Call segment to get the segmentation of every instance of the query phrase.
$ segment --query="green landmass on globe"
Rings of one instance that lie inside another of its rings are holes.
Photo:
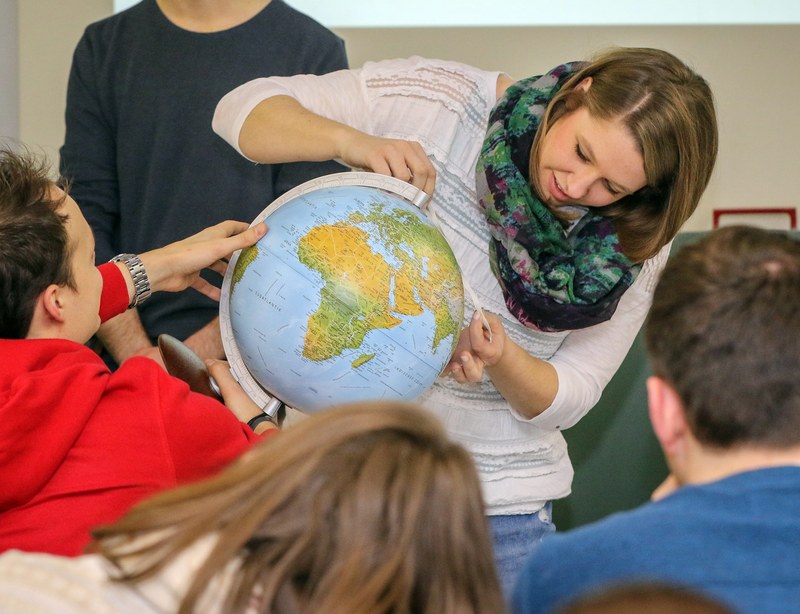
[[[362,354],[351,363],[353,368],[357,368],[365,364],[376,356],[376,353],[371,353],[367,354]]]
[[[256,244],[242,250],[231,278],[231,284],[230,291],[232,294],[236,286],[242,279],[249,265],[256,260],[259,254],[258,245]]]

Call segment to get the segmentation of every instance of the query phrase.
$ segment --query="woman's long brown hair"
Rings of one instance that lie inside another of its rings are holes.
[[[712,174],[718,150],[718,130],[713,96],[707,81],[669,52],[657,49],[620,47],[603,52],[572,76],[549,104],[534,142],[531,155],[531,179],[535,189],[541,194],[541,186],[536,185],[541,144],[546,133],[562,116],[585,106],[593,118],[604,120],[620,120],[629,131],[642,153],[647,184],[644,188],[610,205],[594,210],[599,214],[613,218],[624,254],[634,262],[640,262],[655,255],[662,247],[671,241],[696,208]],[[589,90],[577,87],[585,80],[591,78]],[[565,219],[569,218],[554,207],[554,214]]]
[[[446,613],[455,612],[503,612],[504,606],[496,574],[477,473],[467,451],[450,441],[434,417],[410,404],[389,402],[351,405],[324,411],[257,446],[216,478],[171,491],[137,506],[117,524],[95,531],[95,549],[120,569],[119,579],[132,584],[155,575],[192,544],[209,535],[218,537],[183,599],[180,612],[193,612],[208,585],[234,560],[240,565],[224,599],[224,611],[242,611],[256,604],[259,612],[379,613],[384,612]]]

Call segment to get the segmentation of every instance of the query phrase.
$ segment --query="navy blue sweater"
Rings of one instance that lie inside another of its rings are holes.
[[[304,73],[323,73],[348,67],[343,41],[321,25],[278,0],[274,0],[258,14],[240,26],[216,33],[195,33],[178,28],[165,17],[154,0],[144,0],[128,10],[88,26],[74,53],[67,98],[65,143],[61,149],[61,174],[72,182],[71,192],[95,232],[97,261],[104,262],[120,252],[140,253],[176,241],[227,218],[251,222],[268,203],[291,187],[317,176],[345,169],[334,163],[271,165],[256,165],[246,160],[211,131],[214,108],[224,93],[255,77]],[[219,305],[191,289],[178,294],[158,293],[139,310],[146,329],[154,340],[162,331],[184,339],[217,315]]]

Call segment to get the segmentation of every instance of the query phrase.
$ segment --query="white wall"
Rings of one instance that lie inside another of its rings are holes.
[[[463,26],[468,27],[508,26],[664,25],[775,24],[800,23],[800,6],[793,0],[676,0],[649,2],[638,0],[561,0],[554,2],[539,0],[498,0],[492,3],[481,0],[405,0],[401,2],[376,2],[372,0],[287,0],[290,5],[302,12],[313,16],[328,27],[343,28],[401,27],[406,28]],[[139,0],[114,0],[115,10],[120,11],[135,4]]]
[[[17,30],[17,0],[0,0],[0,56],[3,60],[0,65],[0,137],[9,137],[16,140],[19,136],[19,85],[18,70],[19,66]]]
[[[19,111],[21,140],[47,155],[53,164],[57,165],[57,150],[61,146],[64,135],[64,111],[69,70],[73,51],[87,24],[112,14],[112,0],[18,0],[20,98]]]
[[[797,109],[800,98],[800,25],[781,26],[588,27],[460,28],[442,30],[434,28],[369,30],[361,29],[337,29],[346,42],[352,67],[369,60],[418,54],[463,61],[489,69],[501,69],[516,77],[538,74],[565,60],[580,59],[601,48],[616,44],[662,47],[680,56],[708,79],[716,95],[720,128],[720,152],[715,174],[699,208],[685,230],[710,229],[712,208],[743,207],[798,207],[798,197],[794,184],[800,151],[800,113]],[[112,13],[112,0],[85,0],[66,2],[59,0],[26,0],[19,5],[20,71],[20,137],[26,142],[39,146],[54,155],[63,138],[63,115],[67,78],[72,51],[86,24]]]
[[[347,43],[351,64],[356,66],[368,60],[417,54],[462,61],[488,69],[503,70],[518,78],[540,73],[566,60],[581,59],[600,49],[613,45],[663,47],[685,60],[709,81],[716,98],[720,131],[720,150],[714,175],[697,211],[685,226],[684,230],[704,230],[710,228],[713,208],[767,207],[797,207],[799,198],[795,183],[800,162],[800,69],[800,25],[787,26],[601,27],[545,28],[465,28],[442,31],[430,29],[337,30]]]

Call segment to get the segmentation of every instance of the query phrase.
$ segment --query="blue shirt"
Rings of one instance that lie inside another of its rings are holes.
[[[737,611],[762,614],[800,611],[800,467],[780,467],[742,473],[710,484],[684,487],[663,500],[646,504],[635,510],[619,513],[585,527],[546,538],[525,565],[514,591],[513,606],[516,613],[549,612],[586,592],[612,584],[656,580],[687,587],[721,601]]]

